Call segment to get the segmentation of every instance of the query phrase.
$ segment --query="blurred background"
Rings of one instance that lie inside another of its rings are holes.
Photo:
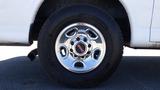
[[[16,57],[23,56],[27,56],[29,52],[37,47],[37,42],[33,42],[35,43],[33,45],[28,47],[24,46],[0,46],[0,60],[3,60]],[[160,50],[141,49],[134,49],[126,47],[124,49],[124,54],[122,55],[127,56],[160,56]]]

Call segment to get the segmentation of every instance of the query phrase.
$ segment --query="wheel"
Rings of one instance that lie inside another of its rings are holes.
[[[44,67],[51,78],[63,84],[74,87],[90,87],[94,86],[107,79],[114,72],[120,61],[122,56],[123,48],[123,41],[120,29],[115,20],[109,15],[102,10],[92,6],[79,5],[75,6],[67,7],[56,12],[51,15],[45,23],[39,35],[38,44],[38,51],[41,63]]]

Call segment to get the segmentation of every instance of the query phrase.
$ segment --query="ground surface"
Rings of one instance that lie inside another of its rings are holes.
[[[160,88],[160,57],[124,57],[118,69],[111,78],[107,81],[103,83],[95,88],[89,89],[92,90],[159,90]],[[0,90],[69,90],[72,88],[67,88],[54,82],[50,82],[44,72],[44,71],[41,66],[38,59],[36,61],[32,62],[29,61],[27,57],[15,57],[17,58],[7,59],[9,60],[0,61]]]

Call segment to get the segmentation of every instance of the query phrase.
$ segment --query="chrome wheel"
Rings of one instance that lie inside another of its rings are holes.
[[[58,60],[63,67],[72,72],[77,73],[86,73],[91,71],[98,67],[102,62],[106,52],[106,45],[105,40],[101,32],[94,26],[90,24],[81,22],[79,22],[70,25],[66,27],[61,31],[56,40],[55,48],[55,52],[58,59]]]

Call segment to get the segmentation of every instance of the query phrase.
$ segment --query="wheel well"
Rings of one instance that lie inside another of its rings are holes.
[[[126,11],[122,4],[118,1],[120,0],[45,0],[42,4],[38,11],[36,16],[35,19],[34,23],[32,24],[30,32],[31,32],[30,34],[30,38],[33,40],[37,40],[38,36],[42,26],[43,26],[44,23],[51,14],[59,9],[69,5],[80,4],[78,3],[87,4],[91,4],[99,7],[105,9],[107,13],[108,13],[116,20],[120,27],[122,31],[124,40],[125,41],[125,45],[126,45],[130,42],[131,36],[131,32],[129,19]]]

